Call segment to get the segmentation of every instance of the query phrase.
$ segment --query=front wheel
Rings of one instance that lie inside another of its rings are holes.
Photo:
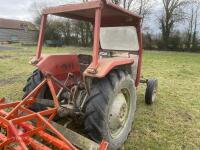
[[[97,142],[101,142],[102,139],[109,141],[109,149],[115,150],[121,147],[127,138],[130,131],[131,131],[132,123],[134,118],[134,114],[136,109],[136,90],[134,82],[129,75],[122,71],[112,71],[106,78],[100,79],[94,83],[91,89],[90,95],[87,100],[86,104],[85,115],[85,127],[86,131],[91,138]]]
[[[145,101],[147,105],[151,105],[155,102],[156,98],[158,85],[158,81],[155,79],[149,79],[147,82],[147,86],[145,94]]]

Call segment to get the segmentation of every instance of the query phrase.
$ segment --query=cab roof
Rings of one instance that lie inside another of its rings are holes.
[[[102,8],[102,15],[101,22],[101,26],[135,26],[140,24],[141,18],[141,17],[114,4],[106,0],[96,0],[94,1],[86,2],[82,3],[70,4],[62,5],[54,7],[49,7],[43,10],[43,14],[46,15],[50,14],[53,15],[74,19],[86,21],[93,23],[94,23],[95,19],[95,10],[98,8]]]

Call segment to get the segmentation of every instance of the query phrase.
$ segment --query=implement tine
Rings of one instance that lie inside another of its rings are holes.
[[[37,114],[38,118],[43,122],[44,122],[47,127],[49,128],[62,140],[72,149],[70,150],[77,150],[77,148],[72,145],[63,135],[59,132],[46,120],[45,121],[45,117],[44,119],[40,114]]]
[[[22,150],[28,150],[28,147],[27,149],[26,145],[23,140],[18,134],[18,132],[16,128],[12,122],[13,121],[9,121],[10,126],[11,130],[16,138],[16,139],[19,143],[19,144],[22,148]]]
[[[33,149],[38,150],[52,150],[50,148],[33,139],[34,138],[27,137],[23,139],[25,140],[24,141],[27,143],[29,143],[29,144]]]

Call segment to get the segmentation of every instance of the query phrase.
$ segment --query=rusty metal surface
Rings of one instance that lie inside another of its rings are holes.
[[[141,22],[141,17],[116,5],[106,0],[98,0],[94,1],[77,4],[71,4],[63,5],[55,7],[51,7],[44,9],[43,14],[48,15],[46,14],[51,14],[63,17],[67,17],[68,18],[81,20],[88,21],[94,23],[95,21],[95,10],[99,8],[103,9],[102,10],[102,21],[101,25],[104,26],[121,26],[134,25],[139,24],[140,20]]]
[[[95,8],[101,7],[101,1],[91,1],[89,2],[82,3],[76,4],[69,4],[58,6],[53,7],[49,7],[43,10],[43,14],[52,14],[61,15],[68,12],[80,12],[86,10],[91,9],[95,10]]]
[[[84,76],[88,76],[100,78],[104,77],[114,68],[118,66],[130,64],[133,64],[134,63],[134,59],[133,58],[123,57],[115,57],[111,58],[103,58],[99,60],[99,64],[97,68],[96,69],[96,73],[92,74],[91,72],[90,74],[90,70],[93,66],[94,65],[90,65],[86,71],[84,72]]]
[[[142,33],[141,28],[138,24],[137,29],[137,30],[139,45],[139,57],[138,62],[137,75],[136,82],[135,80],[136,87],[138,87],[140,83],[141,78],[142,66],[143,50],[142,37]]]
[[[42,47],[44,41],[42,40],[44,40],[45,28],[47,19],[47,15],[43,15],[41,19],[41,22],[39,35],[37,47],[36,52],[36,60],[39,60],[41,55]]]
[[[95,21],[94,30],[93,45],[93,60],[91,65],[93,66],[91,67],[97,67],[98,65],[99,50],[100,46],[100,29],[101,25],[102,11],[99,7],[97,10],[96,8],[95,17]]]
[[[73,54],[68,54],[70,55],[64,54],[55,54],[51,55],[43,55],[40,60],[40,62],[36,65],[43,73],[46,72],[51,74],[61,80],[66,79],[68,73],[71,72],[75,73],[73,72],[79,73],[80,71],[80,66],[78,56]]]

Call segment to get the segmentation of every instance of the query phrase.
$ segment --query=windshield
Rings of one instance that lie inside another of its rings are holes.
[[[100,31],[100,40],[101,48],[105,50],[116,50],[133,51],[137,51],[139,50],[138,39],[137,35],[136,28],[132,26],[127,26],[123,27],[102,27]]]

